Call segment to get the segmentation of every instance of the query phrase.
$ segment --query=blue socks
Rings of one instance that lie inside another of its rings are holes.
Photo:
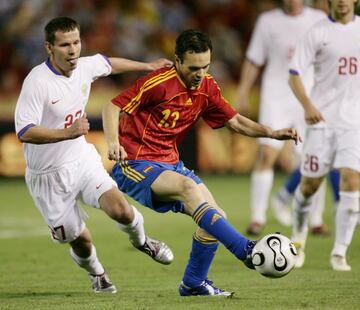
[[[298,168],[296,169],[295,169],[289,177],[285,185],[285,187],[288,193],[293,194],[295,191],[300,182],[301,176],[300,169]]]
[[[197,236],[194,236],[192,246],[192,248],[189,261],[187,265],[183,279],[184,284],[189,287],[194,287],[198,286],[207,278],[210,267],[217,250],[219,243],[214,238],[212,243],[203,243],[197,240]]]
[[[339,194],[340,186],[340,174],[338,170],[331,170],[330,173],[330,182],[332,187],[335,203],[339,202],[340,198]]]
[[[237,258],[243,261],[246,259],[247,251],[247,246],[250,240],[246,238],[237,231],[216,209],[211,207],[208,203],[203,203],[196,209],[192,216],[195,222],[202,228],[219,241],[224,244],[226,248],[230,250]]]

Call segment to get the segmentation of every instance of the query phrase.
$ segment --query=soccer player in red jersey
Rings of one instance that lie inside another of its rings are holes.
[[[103,124],[108,146],[108,155],[110,159],[118,161],[113,168],[113,174],[120,189],[143,205],[159,212],[173,211],[190,215],[199,227],[194,234],[190,258],[179,290],[180,296],[203,295],[217,295],[230,296],[234,293],[216,288],[208,278],[208,272],[220,241],[236,256],[249,267],[253,268],[250,257],[255,242],[247,239],[234,229],[227,220],[225,212],[219,207],[209,190],[197,175],[185,167],[183,162],[179,160],[178,145],[186,134],[199,118],[203,118],[208,125],[214,129],[225,126],[237,133],[253,137],[266,137],[282,140],[293,139],[296,143],[301,140],[295,129],[289,128],[275,130],[261,125],[237,113],[222,96],[218,85],[209,73],[212,44],[208,36],[200,31],[186,30],[180,34],[176,41],[175,56],[175,67],[161,69],[139,79],[129,88],[120,94],[103,108]]]

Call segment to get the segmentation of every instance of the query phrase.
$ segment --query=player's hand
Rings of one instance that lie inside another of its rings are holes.
[[[279,140],[294,140],[294,141],[296,145],[300,142],[303,142],[302,138],[299,134],[296,129],[292,128],[283,128],[285,129],[276,130],[272,132],[272,138]]]
[[[309,105],[305,110],[305,120],[307,124],[312,125],[324,120],[324,119],[320,111],[313,105]]]
[[[165,67],[169,67],[173,66],[173,62],[169,60],[164,58],[161,58],[159,59],[149,63],[149,67],[150,71],[156,70]]]
[[[127,158],[127,154],[123,146],[121,146],[119,142],[114,142],[109,144],[108,145],[108,159],[116,161],[121,161],[126,159]]]
[[[69,127],[67,129],[69,137],[69,139],[74,139],[83,135],[85,135],[89,132],[90,128],[90,125],[85,112],[79,119],[75,120],[75,122]]]

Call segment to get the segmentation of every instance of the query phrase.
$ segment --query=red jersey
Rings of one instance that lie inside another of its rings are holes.
[[[222,96],[219,87],[211,75],[207,74],[198,88],[193,90],[187,88],[177,73],[175,67],[159,69],[144,77],[140,78],[129,88],[112,99],[112,103],[120,107],[123,112],[119,125],[119,141],[126,151],[130,160],[146,160],[173,164],[179,161],[178,144],[201,116],[212,129],[221,127],[237,113]]]

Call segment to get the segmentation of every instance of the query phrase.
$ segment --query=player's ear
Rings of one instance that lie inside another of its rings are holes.
[[[181,61],[179,57],[177,57],[179,56],[175,54],[175,63],[178,65],[182,64],[181,63]]]
[[[50,43],[47,41],[45,41],[44,48],[45,46],[46,51],[49,56],[52,54],[52,47],[51,43]]]

